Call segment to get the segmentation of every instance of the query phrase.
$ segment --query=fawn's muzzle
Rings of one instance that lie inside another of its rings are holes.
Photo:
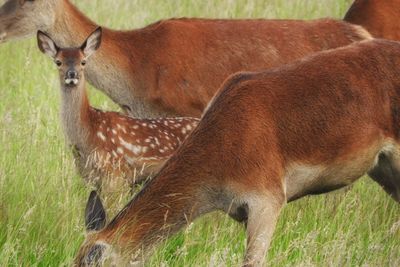
[[[66,74],[65,80],[65,84],[72,86],[73,85],[77,85],[79,81],[78,73],[76,71],[72,70],[68,70]]]

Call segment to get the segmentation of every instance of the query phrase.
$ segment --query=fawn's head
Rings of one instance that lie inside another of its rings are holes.
[[[51,57],[54,61],[58,68],[61,82],[65,87],[76,87],[80,82],[84,80],[83,71],[85,67],[87,59],[100,47],[101,41],[102,30],[99,26],[94,32],[92,32],[81,46],[76,48],[59,48],[55,42],[46,34],[40,31],[37,34],[37,38],[39,49],[45,54]]]
[[[6,0],[4,4],[0,8],[0,42],[26,37],[35,34],[39,29],[46,30],[56,21],[57,9],[62,1],[58,0]]]

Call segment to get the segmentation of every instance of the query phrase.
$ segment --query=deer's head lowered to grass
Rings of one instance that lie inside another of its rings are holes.
[[[192,118],[175,118],[141,119],[129,117],[116,112],[104,112],[91,107],[87,98],[84,71],[87,59],[94,54],[101,44],[102,29],[98,28],[88,36],[81,46],[73,48],[61,48],[46,34],[39,31],[37,37],[39,49],[53,59],[58,68],[61,87],[62,106],[61,110],[63,127],[68,141],[74,148],[76,161],[80,172],[83,177],[99,186],[106,182],[115,188],[122,187],[121,181],[132,183],[140,181],[157,171],[168,157],[176,150],[198,123],[198,119]]]

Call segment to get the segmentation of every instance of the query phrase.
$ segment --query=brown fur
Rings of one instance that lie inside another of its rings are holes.
[[[336,20],[324,19],[310,21],[292,20],[271,20],[257,19],[243,20],[193,19],[182,18],[163,20],[140,29],[129,31],[119,31],[104,29],[102,48],[90,61],[86,70],[88,81],[104,92],[131,114],[146,117],[161,114],[177,114],[187,116],[200,116],[209,101],[225,78],[229,75],[242,70],[251,71],[265,69],[287,63],[317,51],[340,47],[356,41],[370,38],[369,34],[360,27]],[[5,27],[10,39],[16,38],[21,27],[17,27],[18,23],[24,23],[31,26],[24,31],[25,35],[34,33],[38,29],[48,32],[61,47],[77,46],[97,26],[67,0],[34,1],[32,6],[44,5],[45,14],[38,16],[32,12],[25,20],[21,19],[30,8],[25,9],[14,16],[5,14],[0,15],[0,35],[4,30],[1,25]],[[36,21],[52,14],[56,17],[56,21],[45,21],[40,23]],[[11,20],[15,24],[8,24]],[[17,16],[19,21],[15,22]]]
[[[223,210],[237,220],[247,222],[248,244],[245,261],[246,265],[262,265],[279,211],[286,201],[291,201],[309,194],[317,194],[330,191],[350,184],[368,172],[396,200],[400,202],[400,43],[376,39],[317,54],[289,65],[263,72],[235,74],[226,81],[206,112],[198,126],[156,176],[103,230],[89,235],[76,259],[79,266],[93,244],[106,244],[122,255],[130,257],[141,247],[146,252],[155,242],[167,237],[202,214],[215,210]]]
[[[400,0],[355,0],[354,2],[346,14],[344,20],[348,22],[363,26],[366,29],[376,38],[382,38],[394,40],[400,40],[400,24],[397,22],[400,15]]]

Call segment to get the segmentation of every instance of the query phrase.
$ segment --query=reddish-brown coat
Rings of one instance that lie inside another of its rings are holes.
[[[400,26],[398,22],[398,19],[400,15],[400,0],[355,0],[343,19],[348,22],[363,26],[366,29],[376,38],[382,38],[394,40],[400,40]]]
[[[135,96],[144,97],[143,101],[149,101],[154,108],[183,115],[199,116],[224,79],[233,73],[243,70],[249,71],[265,69],[284,64],[317,51],[339,47],[367,38],[368,34],[361,29],[357,29],[338,21],[325,19],[307,22],[302,21],[278,20],[213,20],[191,19],[172,19],[153,24],[137,31],[121,33],[116,33],[105,29],[104,43],[118,44],[120,52],[115,53],[117,62],[125,67],[125,72],[131,74],[137,85],[136,92],[132,91]],[[132,55],[127,58],[128,52]],[[110,53],[111,49],[104,52]]]
[[[165,238],[202,214],[215,210],[222,210],[239,220],[247,221],[248,238],[253,241],[262,237],[262,244],[268,244],[268,238],[256,228],[272,227],[282,205],[287,201],[294,200],[308,194],[323,193],[349,184],[366,173],[380,168],[372,177],[383,186],[396,200],[400,201],[400,100],[400,43],[382,40],[372,40],[317,54],[289,65],[263,72],[235,74],[226,81],[206,112],[198,126],[150,183],[102,230],[89,236],[77,258],[78,263],[94,243],[100,241],[113,245],[120,251],[128,254],[142,246],[146,249],[160,239]],[[249,246],[246,258],[254,260],[254,265],[262,264],[265,246],[258,244],[259,252],[255,246]],[[381,165],[382,154],[391,162],[390,172],[385,172],[386,165]],[[261,216],[259,210],[268,212],[266,216]],[[264,209],[259,209],[259,205],[266,205]]]
[[[131,31],[116,31],[104,28],[102,47],[89,63],[86,71],[88,80],[97,88],[103,91],[115,101],[132,114],[147,117],[162,114],[189,116],[200,116],[209,101],[226,77],[238,71],[250,71],[261,70],[281,65],[303,57],[314,52],[338,47],[369,38],[369,34],[360,27],[339,20],[323,19],[310,21],[294,20],[276,20],[254,19],[244,20],[192,19],[182,18],[159,21],[144,28]],[[86,36],[95,29],[96,25],[67,0],[54,0],[54,5],[42,7],[50,10],[36,17],[16,21],[16,16],[4,14],[0,17],[0,36],[2,29],[2,24],[6,26],[11,39],[19,34],[17,24],[32,21],[31,25],[42,25],[37,20],[53,15],[58,19],[48,25],[50,19],[43,22],[44,29],[61,47],[79,46]],[[24,18],[31,7],[45,5],[46,1],[33,1],[24,9],[19,9],[18,18]]]

